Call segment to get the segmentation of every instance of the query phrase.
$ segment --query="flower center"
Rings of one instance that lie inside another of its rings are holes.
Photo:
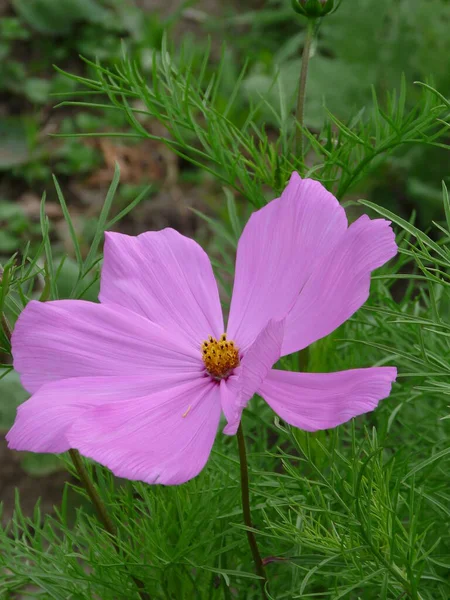
[[[233,369],[239,366],[239,350],[231,340],[227,340],[227,335],[224,333],[218,340],[211,336],[201,344],[202,356],[207,372],[215,379],[219,380],[227,377]]]

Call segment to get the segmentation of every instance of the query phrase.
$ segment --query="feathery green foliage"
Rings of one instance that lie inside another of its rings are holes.
[[[308,367],[311,371],[332,371],[372,365],[395,364],[400,373],[392,394],[375,412],[332,430],[313,434],[286,427],[257,396],[243,415],[250,454],[252,508],[258,542],[267,566],[270,599],[446,600],[450,595],[449,466],[450,342],[450,206],[446,185],[442,186],[445,222],[435,222],[427,233],[387,209],[363,200],[348,209],[379,214],[393,221],[401,248],[399,256],[374,275],[370,300],[347,324],[310,348]],[[225,105],[221,93],[227,58],[225,49],[218,67],[210,66],[208,51],[187,45],[178,53],[164,40],[161,50],[153,55],[150,79],[126,53],[114,69],[91,61],[92,78],[65,74],[84,88],[76,101],[66,100],[61,104],[123,113],[130,130],[91,134],[156,139],[223,185],[223,204],[215,216],[203,215],[214,235],[210,247],[217,276],[229,293],[236,242],[250,211],[281,191],[292,169],[320,180],[344,202],[392,154],[410,146],[432,146],[448,151],[449,101],[429,84],[418,86],[419,99],[409,108],[404,78],[398,91],[382,97],[373,92],[371,105],[344,122],[328,110],[320,131],[306,130],[308,164],[303,164],[292,151],[297,125],[280,79],[272,81],[279,100],[277,108],[262,95],[243,118],[235,104],[242,96],[246,70],[239,75]],[[152,599],[256,599],[261,597],[242,526],[237,452],[234,439],[219,435],[207,468],[198,478],[180,487],[154,487],[115,479],[106,469],[86,463],[118,530],[118,554],[86,501],[84,490],[69,483],[55,516],[42,515],[37,507],[33,519],[24,518],[18,498],[14,520],[0,532],[0,597],[10,598],[35,585],[29,596],[48,599],[138,598],[133,576],[143,581]],[[65,263],[54,259],[44,197],[41,212],[42,244],[32,256],[28,248],[3,265],[0,311],[12,324],[29,299],[59,298],[58,279]],[[54,182],[72,242],[77,272],[69,298],[95,297],[103,233],[137,205],[144,193],[113,219],[109,215],[120,177],[117,169],[89,250],[83,252],[60,186]],[[281,359],[280,368],[298,370],[298,355]],[[148,127],[149,119],[157,119],[167,133],[156,135]],[[270,110],[277,129],[266,127],[262,115]],[[11,352],[5,329],[0,340],[3,353]],[[74,497],[83,500],[75,512],[71,509]]]

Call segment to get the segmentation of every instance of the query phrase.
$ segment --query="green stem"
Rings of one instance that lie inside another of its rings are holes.
[[[299,89],[297,103],[296,117],[298,124],[295,141],[295,150],[301,159],[303,159],[303,151],[304,153],[303,142],[304,112],[305,99],[308,70],[312,42],[314,37],[315,23],[315,19],[308,19],[308,23],[306,37],[303,50],[300,76]]]
[[[116,551],[120,554],[120,548],[117,541],[117,531],[99,494],[84,465],[81,457],[78,451],[70,448],[69,453],[79,477],[84,486],[102,524],[105,530],[111,536],[111,540]],[[151,600],[150,596],[145,590],[144,582],[132,575],[132,578],[137,588],[141,600]]]
[[[3,331],[5,335],[10,342],[12,334],[12,329],[6,316],[3,312],[1,315],[1,324]]]
[[[247,528],[246,532],[255,565],[256,574],[261,578],[260,581],[262,593],[262,599],[267,600],[267,596],[265,591],[265,587],[267,580],[265,571],[254,533],[251,529],[253,529],[251,515],[249,491],[249,482],[247,457],[244,436],[241,423],[237,431],[237,437],[239,452],[241,484],[241,492],[244,522]]]

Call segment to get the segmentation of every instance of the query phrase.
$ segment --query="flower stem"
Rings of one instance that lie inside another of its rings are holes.
[[[302,58],[298,96],[297,103],[296,118],[299,125],[296,132],[295,145],[295,151],[302,160],[304,151],[303,144],[304,111],[306,88],[307,80],[312,41],[313,41],[315,28],[315,19],[308,19],[308,23]]]
[[[244,522],[248,529],[246,531],[249,544],[255,565],[256,574],[260,576],[260,581],[262,593],[262,599],[267,600],[265,588],[267,581],[266,574],[254,533],[250,530],[253,529],[250,506],[248,467],[245,440],[242,428],[242,423],[240,423],[237,433],[237,437],[239,452],[241,484],[241,492]]]
[[[76,449],[70,449],[69,453],[79,477],[85,488],[101,522],[104,528],[110,536],[115,549],[119,554],[120,548],[117,542],[117,531],[99,494],[84,465],[81,457],[79,453]],[[132,578],[137,588],[141,600],[151,600],[150,596],[145,590],[144,582],[132,575]]]

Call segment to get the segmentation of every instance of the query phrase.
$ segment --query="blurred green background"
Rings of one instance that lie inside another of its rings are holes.
[[[277,127],[270,106],[277,106],[280,91],[273,84],[276,75],[286,98],[294,106],[306,22],[293,13],[289,0],[204,0],[184,2],[169,0],[0,0],[0,258],[3,262],[28,241],[38,246],[40,238],[39,215],[40,198],[45,189],[48,195],[47,212],[52,224],[52,238],[57,254],[72,250],[51,178],[55,173],[67,200],[80,241],[88,245],[117,161],[121,167],[121,188],[115,207],[117,212],[151,182],[153,188],[146,199],[120,224],[126,234],[169,226],[201,239],[207,227],[190,208],[218,214],[223,210],[223,192],[215,181],[169,152],[165,146],[148,140],[131,143],[126,138],[58,137],[63,134],[117,131],[127,133],[130,128],[121,111],[54,106],[77,93],[77,83],[53,67],[88,77],[91,69],[79,56],[113,65],[127,47],[144,74],[150,72],[152,51],[159,51],[165,30],[176,50],[183,43],[212,49],[211,73],[223,52],[226,56],[222,103],[226,105],[242,68],[247,65],[241,90],[229,118],[238,124],[244,122],[250,106],[264,96],[269,101],[256,117],[269,133]],[[445,96],[450,96],[450,4],[448,0],[344,0],[339,10],[322,22],[311,62],[305,121],[311,129],[319,131],[326,106],[344,123],[372,102],[372,85],[381,99],[399,87],[403,75],[406,81],[408,109],[413,107],[421,92],[415,81],[430,82]],[[442,220],[441,180],[449,181],[448,152],[417,145],[395,153],[353,193],[355,198],[368,198],[408,218],[416,210],[418,224],[426,229],[432,220]],[[48,503],[57,502],[64,474],[52,475],[58,465],[57,459],[26,456],[19,458],[9,456],[3,443],[0,447],[0,496],[11,504],[14,486],[29,491],[28,475],[45,477],[40,488],[49,492]],[[0,433],[7,430],[24,395],[17,376],[11,372],[1,382],[1,395],[9,400],[0,404]],[[62,297],[76,274],[75,264],[67,259],[59,283]],[[24,495],[32,508],[39,491]],[[158,123],[145,123],[149,131],[160,132]]]

